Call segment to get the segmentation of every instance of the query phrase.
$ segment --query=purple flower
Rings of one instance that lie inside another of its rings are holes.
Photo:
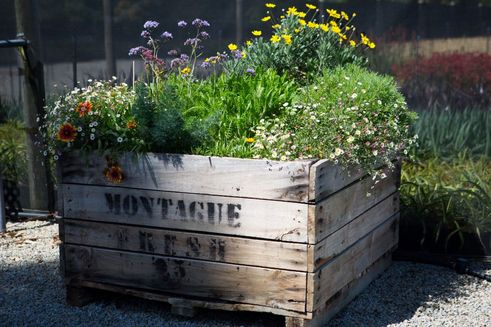
[[[232,53],[235,59],[241,59],[243,58],[243,54],[242,52],[238,50],[234,50],[233,52],[232,50]]]
[[[206,69],[211,67],[211,64],[209,62],[205,61],[203,61],[201,65],[202,68]]]
[[[178,55],[178,51],[174,49],[173,49],[169,51],[168,50],[168,55],[172,56],[176,56]]]
[[[144,23],[143,27],[146,29],[154,29],[158,27],[159,25],[159,23],[155,21],[148,21]]]
[[[150,62],[154,60],[155,58],[153,54],[153,51],[149,49],[144,48],[141,53],[141,54],[143,58],[146,62]]]
[[[183,21],[185,20],[180,20],[182,21],[179,21],[177,25],[179,25],[177,26],[183,28],[186,27],[188,25],[187,22]]]
[[[209,27],[210,25],[208,21],[197,18],[194,21],[193,19],[192,25],[199,28],[204,27]]]
[[[252,68],[247,68],[246,73],[247,73],[251,75],[255,75],[256,73],[254,69]]]
[[[150,36],[151,35],[149,31],[145,30],[144,29],[141,33],[141,37],[145,38],[149,38]]]
[[[189,56],[185,54],[181,54],[180,59],[186,62],[190,61],[189,60]]]
[[[176,58],[170,61],[172,62],[170,64],[171,68],[175,68],[183,65],[184,63],[180,58]]]
[[[201,40],[198,38],[188,38],[184,43],[185,46],[191,46],[196,47],[199,43]]]
[[[143,50],[147,50],[147,49],[141,46],[139,46],[137,47],[131,48],[128,53],[129,56],[135,56],[141,54],[141,53]]]
[[[200,34],[200,36],[204,39],[209,39],[210,37],[209,33],[205,32],[207,31],[202,31]]]
[[[172,33],[171,33],[167,31],[166,31],[162,33],[161,36],[162,39],[167,40],[173,39],[173,37]]]

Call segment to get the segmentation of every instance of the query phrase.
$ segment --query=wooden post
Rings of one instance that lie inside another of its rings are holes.
[[[3,181],[1,173],[0,174],[0,233],[6,232],[6,220],[5,205],[3,187]]]
[[[42,155],[39,140],[36,136],[38,129],[37,117],[41,119],[44,115],[45,96],[44,81],[44,73],[43,66],[36,54],[40,52],[40,36],[39,21],[35,4],[35,0],[15,0],[15,8],[18,37],[29,38],[30,45],[19,47],[19,64],[23,69],[23,108],[24,120],[27,136],[27,169],[29,185],[30,205],[31,209],[54,209],[54,203],[53,189],[48,170],[47,161]]]
[[[113,50],[112,23],[112,7],[111,0],[103,0],[104,25],[104,36],[105,50],[106,66],[108,77],[109,78],[116,75],[116,67],[114,55]]]
[[[236,43],[239,44],[242,42],[243,38],[243,13],[242,15],[243,9],[243,0],[236,0]]]

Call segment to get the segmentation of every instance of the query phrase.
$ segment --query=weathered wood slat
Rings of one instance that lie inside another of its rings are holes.
[[[303,244],[251,239],[199,233],[183,232],[172,230],[155,229],[133,226],[102,223],[68,219],[63,219],[65,228],[65,242],[71,244],[94,246],[128,251],[132,251],[177,257],[255,266],[301,271],[306,271],[307,259],[307,245]]]
[[[121,188],[117,187],[91,186],[71,184],[63,185],[65,217],[86,220],[109,222],[154,227],[206,232],[305,243],[307,242],[307,204],[277,201],[227,197]]]
[[[120,186],[135,188],[216,195],[302,202],[308,202],[309,169],[314,160],[294,161],[285,162],[264,160],[212,157],[189,155],[157,154],[151,153],[144,157],[137,158],[127,154],[117,161],[122,168],[125,177]],[[93,156],[85,160],[74,154],[67,154],[61,162],[62,178],[61,183],[72,183],[115,186],[108,182],[103,175],[104,168],[108,165],[106,159],[99,156]]]
[[[399,193],[396,192],[380,202],[373,207],[356,218],[335,232],[316,244],[311,252],[312,256],[309,258],[308,267],[308,271],[312,272],[316,270],[326,262],[337,256],[347,248],[355,243],[374,229],[387,219],[399,212]]]
[[[297,317],[286,317],[285,322],[285,327],[321,327],[326,326],[329,321],[340,311],[358,295],[374,280],[392,264],[392,251],[389,251],[380,258],[368,268],[358,277],[345,286],[335,294],[326,302],[324,306],[320,308],[312,315],[312,319]]]
[[[166,302],[172,305],[176,303],[185,303],[192,307],[199,308],[216,310],[237,311],[249,311],[269,313],[285,316],[298,317],[308,319],[312,319],[312,313],[304,313],[266,306],[257,305],[242,303],[225,302],[212,299],[201,300],[194,298],[189,298],[177,297],[168,293],[154,292],[133,287],[127,287],[95,282],[84,280],[77,281],[73,281],[73,284],[84,287],[106,291],[143,298],[148,300]]]
[[[318,203],[310,206],[315,207],[315,217],[309,217],[310,224],[315,223],[315,227],[309,228],[310,233],[308,239],[310,244],[314,244],[336,231],[362,213],[372,207],[383,199],[393,193],[398,189],[400,178],[399,171],[390,172],[387,168],[386,171],[387,177],[374,185],[372,178],[367,177],[362,180],[347,187]],[[309,211],[310,215],[312,215],[312,210]],[[366,195],[370,192],[370,196]]]
[[[354,166],[350,168],[343,168],[342,166],[335,164],[329,160],[323,159],[314,163],[311,167],[310,171],[309,194],[309,202],[318,202],[332,194],[346,187],[346,186],[359,180],[366,176],[366,172],[359,166]],[[394,161],[396,167],[400,164],[396,161]]]
[[[313,298],[308,298],[307,311],[314,311],[324,306],[330,298],[351,281],[355,279],[384,254],[393,248],[398,243],[398,224],[399,214],[396,214],[334,259],[327,263],[316,272],[308,274],[308,278],[312,280],[313,290],[308,293],[313,294]]]
[[[297,272],[193,260],[110,250],[82,246],[66,245],[66,271],[68,282],[79,279],[123,286],[150,289],[184,295],[268,306],[294,311],[305,312],[305,294],[306,274]]]

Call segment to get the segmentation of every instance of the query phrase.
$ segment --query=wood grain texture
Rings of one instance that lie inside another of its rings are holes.
[[[301,312],[305,312],[305,299],[306,273],[201,261],[110,250],[80,246],[66,245],[66,277],[68,281],[77,279],[172,293],[177,294],[244,303],[262,305]]]
[[[122,183],[117,186],[179,192],[196,193],[216,195],[302,202],[308,202],[309,169],[314,160],[282,162],[278,161],[247,159],[212,157],[189,155],[157,154],[150,153],[145,156],[137,157],[128,154],[118,160],[118,164],[122,167],[125,177]],[[61,163],[61,183],[71,183],[115,186],[109,183],[103,175],[104,168],[108,165],[106,159],[95,155],[88,158],[82,158],[75,154],[68,154]]]
[[[109,284],[84,280],[72,281],[74,285],[116,293],[125,295],[138,297],[149,300],[164,302],[171,304],[180,304],[185,303],[190,307],[215,310],[238,311],[248,311],[270,313],[285,316],[299,317],[307,319],[312,319],[312,312],[303,313],[265,306],[241,303],[226,302],[213,299],[199,300],[201,299],[186,297],[177,297],[169,293],[158,292],[132,287],[131,288]]]
[[[399,194],[397,191],[357,217],[353,220],[319,242],[315,244],[308,261],[308,271],[313,272],[325,263],[340,254],[347,248],[369,233],[386,220],[395,214],[399,212]]]
[[[68,219],[64,219],[65,242],[71,244],[93,246],[121,250],[171,256],[178,258],[187,258],[237,264],[301,271],[306,272],[307,256],[307,245],[303,244],[251,239],[199,233],[183,232],[172,230],[158,229]]]
[[[380,258],[363,272],[359,277],[350,282],[335,294],[321,307],[317,311],[313,313],[311,319],[298,317],[285,317],[285,327],[321,327],[326,326],[329,321],[348,304],[368,286],[373,281],[381,275],[392,263],[392,251],[389,251]]]
[[[398,224],[399,214],[396,214],[342,253],[319,269],[314,273],[309,273],[307,278],[312,278],[313,292],[313,305],[307,305],[307,311],[312,307],[314,311],[325,305],[325,303],[341,289],[350,282],[358,277],[364,271],[385,253],[393,248],[398,243]]]
[[[313,244],[317,243],[329,235],[333,233],[373,206],[393,193],[398,189],[400,181],[400,170],[392,171],[386,170],[387,177],[374,185],[374,181],[368,176],[360,181],[349,186],[316,204],[315,205],[315,218],[309,217],[309,222],[315,222],[315,236],[312,240],[313,236],[309,237],[309,243]],[[370,196],[366,195],[370,192]]]
[[[92,186],[68,184],[63,185],[65,217],[78,219],[154,227],[206,232],[305,243],[307,242],[307,204],[289,202],[226,197],[195,194],[155,191],[114,187]]]
[[[338,164],[335,164],[331,161],[323,159],[313,163],[310,170],[309,195],[309,202],[319,202],[332,194],[344,188],[350,184],[359,181],[367,175],[365,171],[359,166],[354,166],[347,168],[345,168]],[[399,169],[399,161],[395,160],[393,162],[396,166],[395,170]],[[378,169],[384,168],[379,164]]]

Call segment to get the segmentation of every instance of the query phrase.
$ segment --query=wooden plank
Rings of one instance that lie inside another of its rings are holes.
[[[369,210],[363,213],[337,231],[322,240],[315,245],[308,263],[308,271],[312,272],[316,270],[325,263],[333,258],[355,243],[364,236],[368,234],[383,222],[395,214],[399,212],[399,193],[396,192],[380,202]]]
[[[323,266],[315,273],[309,273],[307,278],[313,278],[314,297],[313,308],[315,310],[322,306],[337,292],[350,282],[356,278],[380,257],[395,246],[398,241],[398,224],[399,214],[396,214],[381,225],[372,232],[361,239],[356,243],[334,259]]]
[[[66,219],[64,218],[65,242],[71,244],[94,246],[114,249],[147,253],[228,263],[302,271],[306,271],[307,257],[307,245],[303,244],[251,239],[199,233],[182,232],[173,230],[153,229],[134,226],[121,225]]]
[[[292,327],[296,326],[301,327],[321,327],[326,326],[329,321],[367,287],[370,283],[381,275],[392,263],[392,252],[391,250],[386,253],[362,273],[360,277],[352,281],[335,294],[321,307],[314,313],[312,319],[297,317],[286,317],[285,322],[285,327]]]
[[[310,206],[315,206],[315,218],[309,217],[309,222],[315,221],[315,238],[309,237],[309,243],[314,244],[318,242],[339,229],[351,221],[356,217],[393,193],[397,190],[400,182],[400,170],[390,172],[386,170],[387,177],[374,186],[374,181],[368,176],[362,180],[345,188],[322,201],[321,202]],[[370,192],[370,196],[366,195]]]
[[[266,160],[228,158],[170,154],[156,154],[150,153],[143,157],[137,157],[127,154],[117,161],[122,168],[125,178],[118,186],[158,190],[216,195],[302,202],[308,202],[309,169],[314,160],[294,161],[285,162]],[[94,156],[85,159],[76,154],[67,154],[61,162],[62,176],[62,183],[73,183],[116,186],[106,180],[102,173],[107,165],[106,159],[99,156]]]
[[[65,218],[71,218],[175,229],[254,237],[258,238],[307,243],[307,204],[300,203],[215,196],[121,188],[68,184],[63,186]]]
[[[338,164],[335,164],[331,161],[324,159],[318,161],[311,166],[310,172],[309,195],[309,202],[319,202],[332,194],[342,189],[348,185],[361,179],[367,175],[365,171],[359,166],[354,166],[349,168],[345,168]],[[396,166],[395,170],[400,169],[398,161],[393,161]],[[381,164],[378,168],[382,168]]]
[[[303,313],[265,306],[241,303],[238,303],[219,301],[212,299],[202,300],[194,298],[184,297],[177,297],[174,295],[167,293],[157,292],[135,288],[130,288],[114,285],[83,280],[79,280],[77,281],[73,281],[73,284],[80,286],[132,296],[154,301],[166,302],[172,305],[176,303],[184,303],[195,308],[209,309],[214,310],[237,311],[248,311],[268,313],[285,316],[300,317],[307,319],[312,319],[312,313]]]
[[[66,245],[66,277],[69,282],[78,279],[124,286],[170,292],[170,293],[244,303],[255,304],[296,311],[305,312],[305,301],[306,273],[210,262],[188,259],[178,259],[170,257],[133,253],[81,246]]]

